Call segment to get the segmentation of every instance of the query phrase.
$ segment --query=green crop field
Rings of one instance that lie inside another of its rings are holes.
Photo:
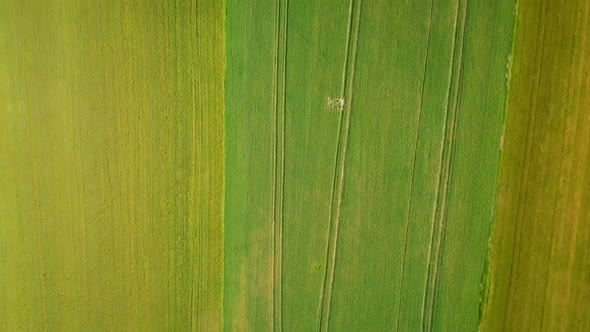
[[[0,331],[587,331],[590,327],[590,117],[590,0],[173,0],[169,1],[109,0],[0,0]]]
[[[328,1],[228,2],[227,46],[225,260],[225,330],[359,330],[476,329],[478,325],[481,288],[494,209],[499,150],[506,99],[506,71],[512,40],[514,2],[508,1],[420,1],[398,2]],[[343,97],[343,108],[329,103]]]

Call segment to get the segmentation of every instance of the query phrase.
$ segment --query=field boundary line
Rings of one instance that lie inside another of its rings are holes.
[[[424,72],[421,89],[421,94],[418,118],[418,128],[415,137],[415,144],[412,164],[411,181],[406,220],[404,235],[404,247],[400,279],[400,284],[398,294],[398,307],[397,314],[396,331],[399,331],[402,301],[401,303],[402,291],[404,284],[404,277],[407,255],[407,247],[410,221],[410,217],[412,210],[412,197],[414,194],[415,176],[415,172],[417,156],[417,152],[419,143],[424,105],[425,88],[427,75],[428,61],[430,50],[430,45],[432,29],[432,20],[434,4],[434,0],[430,0],[428,33],[423,70]]]

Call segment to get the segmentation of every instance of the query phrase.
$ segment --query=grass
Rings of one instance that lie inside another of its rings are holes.
[[[222,321],[222,275],[223,147],[224,63],[223,2],[197,1],[142,5],[136,2],[71,1],[66,4],[40,1],[0,1],[0,276],[0,330],[23,330],[218,330]]]
[[[490,288],[482,325],[483,331],[510,330],[569,331],[586,330],[589,325],[590,281],[588,252],[590,209],[589,155],[590,97],[588,90],[589,65],[587,35],[590,28],[588,1],[569,1],[563,2],[519,0],[511,84],[504,138],[497,217],[490,255]]]
[[[481,287],[495,202],[500,138],[505,110],[507,61],[511,45],[514,3],[510,1],[423,1],[390,5],[383,3],[325,1],[320,3],[280,1],[275,4],[237,3],[228,4],[226,130],[227,135],[225,235],[225,326],[227,330],[264,330],[284,328],[297,330],[436,329],[478,328]],[[329,106],[331,99],[345,98],[342,111]]]

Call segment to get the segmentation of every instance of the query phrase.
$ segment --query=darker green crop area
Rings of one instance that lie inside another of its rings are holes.
[[[500,143],[506,100],[506,69],[513,37],[513,1],[424,1],[390,4],[361,1],[279,1],[264,5],[260,2],[228,4],[227,31],[226,165],[225,248],[225,327],[229,330],[364,330],[477,329],[480,317],[481,287],[495,205]],[[332,107],[338,99],[344,100],[339,108]]]

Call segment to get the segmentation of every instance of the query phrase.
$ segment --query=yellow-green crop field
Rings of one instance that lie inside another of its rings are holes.
[[[0,0],[0,331],[79,331],[220,330],[222,311],[223,234],[222,230],[223,196],[224,59],[223,4],[209,1],[158,2],[98,1],[12,1]]]
[[[0,0],[0,331],[590,331],[590,40],[590,1],[586,0],[104,0]]]
[[[586,331],[590,329],[590,39],[590,0],[573,0],[560,2],[520,0],[513,53],[512,74],[498,192],[495,233],[491,243],[490,260],[490,288],[482,328],[486,331]]]

